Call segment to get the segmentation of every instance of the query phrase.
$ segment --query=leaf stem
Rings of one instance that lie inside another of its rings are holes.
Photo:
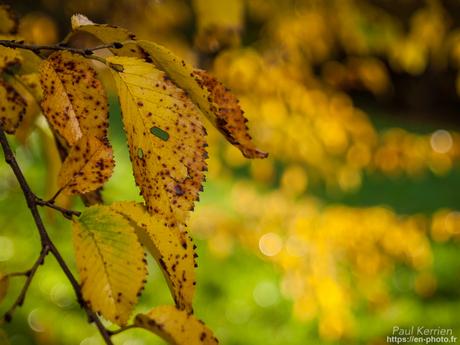
[[[10,166],[22,190],[40,236],[41,244],[42,248],[40,256],[34,264],[31,269],[24,286],[16,302],[4,317],[5,321],[11,320],[14,309],[22,304],[24,300],[29,287],[36,272],[39,266],[43,261],[46,255],[50,253],[54,256],[73,288],[78,302],[86,313],[90,322],[94,322],[99,332],[107,345],[113,345],[109,332],[104,326],[96,314],[90,308],[84,300],[81,291],[80,285],[72,273],[59,251],[54,244],[48,234],[38,210],[38,206],[40,206],[40,199],[33,193],[24,176],[17,162],[4,131],[0,128],[0,143],[2,147],[6,163]],[[53,204],[44,202],[48,207]]]
[[[130,329],[138,327],[138,326],[137,326],[133,324],[120,328],[116,330],[110,330],[108,331],[111,336],[119,334]]]
[[[42,206],[48,207],[56,210],[62,213],[62,215],[66,218],[72,221],[72,217],[75,216],[79,217],[81,214],[81,212],[67,209],[54,204],[54,200],[45,201],[37,197],[36,202],[37,205]]]

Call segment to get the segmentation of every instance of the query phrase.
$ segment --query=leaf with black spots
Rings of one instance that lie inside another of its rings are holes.
[[[11,70],[17,68],[22,64],[23,58],[19,51],[17,49],[9,48],[2,46],[0,46],[0,72],[3,72],[7,70]]]
[[[190,98],[200,109],[210,121],[225,137],[229,142],[239,148],[245,157],[250,158],[267,158],[267,153],[263,152],[256,148],[248,131],[247,124],[247,119],[243,116],[243,112],[236,97],[222,84],[205,71],[191,67],[185,61],[174,55],[171,51],[160,45],[147,41],[139,40],[138,44],[150,57],[158,68],[166,72],[176,85],[186,91]]]
[[[93,136],[102,140],[106,139],[108,124],[108,109],[106,93],[93,67],[81,56],[65,51],[60,51],[53,54],[44,61],[41,67],[40,79],[44,95],[41,103],[44,114],[53,129],[65,142],[69,146],[73,146],[84,134]]]
[[[134,321],[135,326],[144,328],[156,334],[172,345],[217,345],[218,341],[209,328],[200,320],[193,315],[188,313],[173,306],[160,306],[151,310],[145,314],[137,314]]]
[[[26,107],[24,116],[20,124],[15,133],[16,137],[21,143],[25,143],[27,138],[36,127],[36,121],[41,112],[39,104],[42,97],[42,92],[39,80],[39,73],[31,73],[33,74],[16,75],[8,79],[9,84],[18,92],[25,101]]]
[[[206,164],[205,137],[206,133],[201,121],[199,111],[188,98],[184,91],[175,86],[164,73],[145,61],[130,57],[107,57],[109,64],[122,66],[123,72],[118,72],[112,69],[120,101],[125,132],[127,133],[129,150],[136,182],[140,189],[150,213],[158,216],[167,226],[172,227],[185,223],[189,211],[193,209],[205,177]]]
[[[112,25],[102,24],[97,24],[88,19],[87,17],[81,14],[76,14],[72,16],[71,21],[73,33],[86,33],[92,35],[103,43],[106,44],[116,43],[117,46],[110,49],[115,55],[136,57],[141,58],[146,58],[146,54],[142,50],[133,40],[135,39],[135,35],[126,29]],[[68,39],[72,38],[72,34],[67,38]]]
[[[176,304],[179,309],[183,309],[189,312],[193,310],[192,305],[196,282],[195,271],[196,264],[195,259],[196,255],[194,249],[195,247],[189,235],[177,227],[167,227],[158,217],[150,215],[142,204],[131,202],[120,202],[111,205],[112,209],[123,215],[136,225],[136,232],[142,244],[150,253],[158,263],[162,270]]]
[[[62,165],[58,178],[58,187],[68,194],[82,194],[95,190],[100,187],[111,177],[114,166],[114,162],[112,153],[112,149],[107,143],[100,140],[95,137],[84,135],[75,144],[70,150],[68,155]]]
[[[93,311],[97,312],[109,320],[121,326],[125,325],[137,301],[138,297],[144,286],[147,273],[147,269],[143,249],[137,238],[134,228],[123,216],[114,211],[108,206],[96,205],[85,209],[79,218],[73,221],[73,239],[76,255],[76,260],[81,282],[81,289],[83,297]]]
[[[5,80],[0,79],[0,126],[6,133],[12,134],[16,131],[24,116],[26,109],[26,103],[22,96],[11,85],[4,81]]]
[[[135,42],[135,36],[127,30],[119,27],[95,24],[82,15],[76,15],[71,19],[74,30],[87,32],[107,44],[115,42],[130,41],[121,48],[111,50],[115,55],[141,58],[147,61],[153,61],[158,68],[166,72],[176,85],[186,91],[191,99],[200,109],[210,121],[225,137],[230,143],[238,147],[246,158],[265,158],[269,155],[256,148],[248,131],[245,117],[236,97],[223,85],[213,77],[203,70],[193,68],[166,48],[152,42],[140,40]],[[240,10],[235,0],[235,13]]]

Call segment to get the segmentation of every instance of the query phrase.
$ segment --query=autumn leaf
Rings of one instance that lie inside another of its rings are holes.
[[[35,128],[35,123],[38,117],[42,113],[39,104],[42,97],[42,91],[40,86],[38,73],[31,73],[33,74],[17,75],[8,79],[8,83],[18,92],[25,102],[25,112],[21,122],[15,133],[16,138],[22,143],[25,143],[25,141],[29,135]]]
[[[176,87],[163,72],[156,69],[153,65],[136,58],[126,57],[107,57],[109,64],[122,66],[123,72],[118,72],[112,69],[120,101],[124,126],[127,136],[135,179],[145,200],[149,212],[161,218],[166,226],[172,227],[185,222],[189,210],[192,210],[202,188],[206,168],[205,131],[200,119],[199,111],[188,98],[184,91]]]
[[[159,306],[144,314],[137,314],[134,321],[135,326],[141,327],[156,334],[172,345],[214,345],[218,344],[218,340],[213,334],[211,330],[200,320],[193,315],[188,313],[173,306]]]
[[[68,155],[62,165],[58,178],[58,187],[68,194],[83,194],[94,190],[100,187],[111,177],[114,166],[114,162],[112,153],[112,149],[107,143],[88,135],[84,135],[70,150]]]
[[[122,56],[138,57],[155,63],[156,67],[166,72],[176,85],[186,91],[191,99],[200,109],[216,128],[225,136],[228,141],[239,148],[246,158],[266,158],[268,154],[257,149],[253,143],[246,124],[247,120],[243,115],[243,111],[239,105],[236,97],[218,81],[203,70],[193,68],[166,48],[152,42],[140,40],[134,45],[135,36],[125,29],[111,26],[94,24],[82,15],[72,16],[72,23],[74,30],[87,32],[107,44],[114,42],[122,42],[128,40],[130,41],[120,49],[110,49],[115,55]],[[234,11],[238,11],[238,5],[235,0]]]
[[[137,225],[136,232],[141,242],[147,249],[159,264],[163,272],[175,301],[179,309],[184,309],[189,312],[193,310],[192,305],[196,282],[195,273],[195,259],[194,246],[192,240],[188,234],[177,227],[172,228],[165,226],[159,218],[151,215],[146,210],[144,205],[132,202],[123,202],[111,204],[112,209],[127,217],[132,223]]]
[[[0,272],[0,305],[6,296],[8,290],[9,282],[9,277]]]
[[[197,19],[197,33],[195,43],[200,50],[212,53],[226,47],[238,45],[240,41],[240,33],[242,29],[244,11],[243,0],[210,1],[206,0],[195,0],[192,2]]]
[[[84,58],[66,51],[54,52],[42,65],[40,79],[44,94],[41,105],[44,113],[53,129],[63,139],[68,146],[72,146],[85,134],[90,135],[102,140],[106,137],[108,125],[108,110],[107,99],[104,88],[98,79],[96,72]]]
[[[13,34],[17,33],[19,22],[17,17],[13,11],[11,10],[10,6],[4,4],[0,4],[0,33],[3,34]]]
[[[0,72],[4,72],[5,70],[9,70],[18,67],[21,63],[23,59],[21,55],[18,50],[1,46],[0,47]]]
[[[27,73],[29,74],[15,75],[18,79],[19,83],[17,84],[22,84],[26,91],[31,94],[34,98],[36,102],[40,102],[42,100],[43,96],[43,91],[40,84],[40,77],[39,73]]]
[[[87,17],[81,14],[76,14],[71,17],[71,24],[74,33],[86,33],[95,37],[105,44],[119,43],[119,48],[111,48],[111,50],[115,55],[136,57],[141,58],[146,58],[147,56],[137,44],[132,41],[136,38],[134,34],[123,28],[111,25],[101,24],[97,24],[88,19]],[[74,34],[72,34],[65,40],[70,40]]]
[[[16,50],[19,51],[22,58],[20,69],[19,68],[18,74],[23,75],[27,75],[38,74],[42,60],[38,55],[31,51],[30,50],[17,48]]]
[[[101,314],[107,319],[119,325],[125,325],[137,301],[138,296],[144,285],[147,272],[143,249],[137,238],[134,229],[124,217],[111,210],[109,206],[96,205],[85,209],[80,217],[73,221],[73,241],[75,249],[77,265],[81,280],[81,287],[83,296],[91,308]]]
[[[26,108],[26,102],[16,90],[10,85],[4,81],[5,80],[0,79],[0,126],[6,133],[13,134],[19,125],[21,121],[24,116]]]
[[[211,122],[225,137],[229,142],[239,148],[245,157],[250,158],[266,158],[267,154],[257,149],[251,139],[246,124],[247,120],[243,115],[243,111],[239,105],[237,98],[217,80],[205,71],[191,67],[185,61],[174,55],[171,51],[160,45],[147,41],[138,41],[139,46],[143,48],[156,65],[161,69],[165,71],[175,84],[187,92],[190,98],[201,110]]]

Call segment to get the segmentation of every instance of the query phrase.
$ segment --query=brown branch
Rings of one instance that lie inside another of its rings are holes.
[[[63,216],[68,219],[71,220],[73,216],[75,216],[79,217],[81,214],[81,212],[67,209],[54,204],[54,200],[52,200],[46,201],[39,198],[36,199],[36,204],[40,206],[43,206],[51,208],[56,210],[62,213]]]
[[[5,316],[6,321],[10,320],[12,316],[12,311],[24,301],[28,288],[38,267],[41,263],[48,252],[54,256],[73,288],[78,302],[86,313],[90,322],[94,322],[106,344],[113,345],[109,332],[104,326],[98,316],[89,307],[83,298],[79,284],[75,278],[58,250],[50,238],[47,232],[38,210],[39,202],[40,199],[32,192],[15,158],[4,131],[0,129],[0,142],[3,150],[6,163],[10,166],[21,188],[31,213],[40,236],[42,251],[39,258],[32,267],[29,275],[19,297],[15,304]]]
[[[17,48],[29,50],[33,52],[44,59],[47,56],[40,54],[44,51],[68,51],[72,53],[81,55],[87,58],[96,60],[105,64],[107,64],[105,59],[101,57],[93,54],[94,52],[101,49],[110,48],[120,48],[124,45],[119,42],[115,42],[101,45],[90,48],[79,48],[71,47],[64,43],[60,43],[53,45],[40,45],[28,44],[23,41],[9,40],[0,40],[0,45],[5,47],[12,48]]]
[[[122,43],[115,42],[108,44],[100,45],[95,47],[89,48],[80,48],[70,47],[65,44],[61,43],[54,45],[40,45],[28,44],[23,41],[9,40],[0,40],[0,45],[11,48],[18,48],[30,50],[39,55],[41,51],[45,50],[56,51],[60,51],[65,50],[73,53],[82,55],[87,56],[93,55],[95,51],[102,49],[108,48],[118,48],[122,47]]]
[[[42,248],[41,252],[31,269],[23,273],[27,278],[21,291],[18,297],[15,302],[5,314],[3,318],[6,322],[10,322],[13,314],[16,308],[22,306],[24,302],[28,289],[40,265],[42,265],[46,256],[49,252],[50,248],[47,246]],[[10,275],[11,277],[14,273]]]

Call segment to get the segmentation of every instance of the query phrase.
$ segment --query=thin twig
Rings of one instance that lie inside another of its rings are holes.
[[[15,302],[12,306],[4,315],[4,319],[6,322],[10,322],[13,314],[16,308],[21,306],[24,302],[28,289],[40,265],[42,265],[46,256],[49,252],[50,248],[47,246],[43,247],[39,256],[32,267],[32,268],[25,272],[24,272],[27,278],[21,291],[18,297]]]
[[[0,143],[3,150],[6,163],[10,166],[22,190],[28,206],[30,210],[40,236],[43,259],[47,252],[52,253],[74,290],[78,302],[87,314],[90,322],[94,322],[106,344],[107,345],[113,345],[109,332],[104,326],[96,314],[90,308],[84,300],[81,291],[80,285],[73,275],[60,253],[50,238],[47,232],[38,210],[39,203],[38,202],[39,199],[31,190],[17,162],[7,139],[4,131],[0,129]],[[33,270],[28,278],[18,299],[20,302],[24,300],[27,290],[40,263],[38,259],[32,268]],[[6,316],[9,320],[13,316],[10,311]]]
[[[56,210],[62,213],[63,216],[68,219],[71,220],[73,216],[75,216],[79,217],[81,214],[81,212],[67,209],[54,204],[54,200],[52,200],[46,201],[39,198],[37,198],[36,203],[37,205],[42,206],[48,207]]]
[[[115,48],[122,43],[115,42],[108,44],[101,45],[91,48],[80,48],[70,47],[64,44],[48,45],[40,45],[28,44],[23,41],[9,40],[0,40],[0,45],[11,48],[18,48],[30,50],[38,54],[44,50],[59,51],[63,51],[63,50],[82,55],[89,56],[94,54],[94,51],[106,48]]]
[[[100,45],[95,47],[89,48],[80,48],[70,47],[62,43],[54,45],[40,45],[28,44],[23,41],[9,40],[0,40],[0,45],[5,47],[12,48],[18,48],[23,49],[30,50],[42,58],[47,57],[42,55],[42,51],[68,51],[72,53],[81,55],[87,58],[95,60],[107,65],[107,61],[103,58],[94,54],[94,52],[101,49],[110,48],[119,48],[123,46],[121,42],[115,42],[108,44]]]

